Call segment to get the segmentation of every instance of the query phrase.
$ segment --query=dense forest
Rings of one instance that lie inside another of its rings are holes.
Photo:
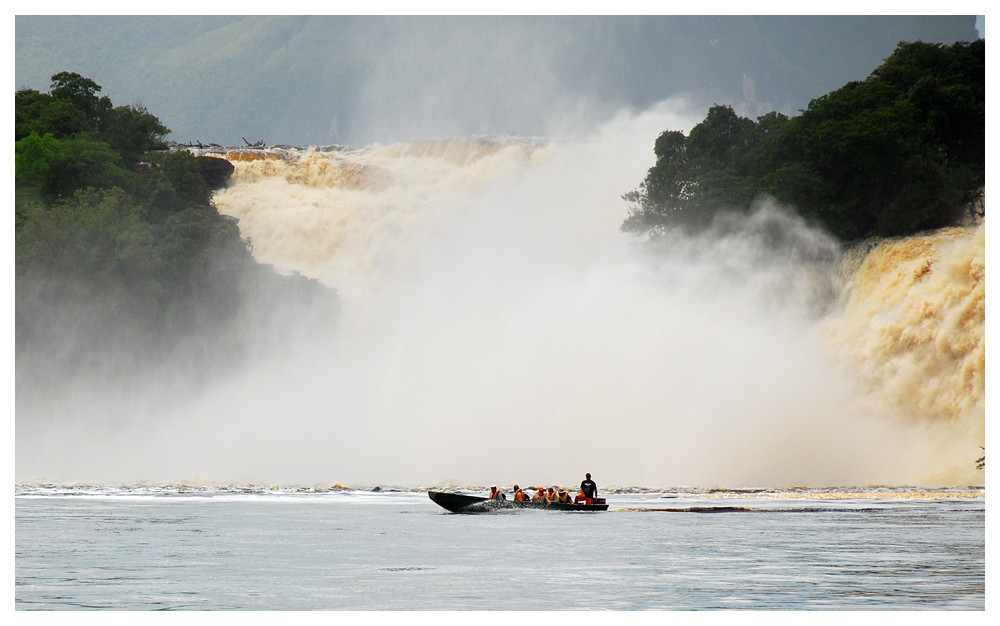
[[[655,141],[656,162],[638,188],[622,196],[631,204],[622,230],[653,236],[667,227],[703,228],[721,211],[748,211],[756,199],[767,195],[796,208],[806,218],[846,242],[872,236],[900,236],[953,224],[968,214],[982,197],[985,178],[985,41],[948,45],[903,42],[866,80],[853,82],[814,100],[795,118],[772,112],[754,120],[738,116],[730,106],[716,105],[686,136],[680,131],[664,131]]]
[[[128,382],[181,371],[188,383],[209,378],[224,365],[247,355],[260,343],[264,328],[296,327],[307,322],[306,315],[334,316],[338,306],[335,292],[301,276],[284,277],[255,262],[234,221],[219,214],[210,204],[211,191],[225,184],[233,167],[227,161],[168,149],[163,139],[170,131],[143,106],[114,106],[93,80],[64,71],[53,76],[49,94],[26,88],[15,93],[15,278],[16,362],[18,401],[49,395],[63,387],[70,372],[75,380]]]

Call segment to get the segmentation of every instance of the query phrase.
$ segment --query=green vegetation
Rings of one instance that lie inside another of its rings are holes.
[[[318,302],[327,312],[337,308],[333,292],[301,277],[280,277],[254,261],[234,221],[219,214],[209,203],[213,188],[233,170],[227,161],[165,150],[164,136],[170,131],[142,107],[114,107],[94,81],[66,71],[53,77],[48,95],[29,89],[16,92],[15,121],[15,306],[18,388],[55,389],[67,376],[118,379],[157,372],[182,362],[187,375],[197,380],[219,365],[219,355],[238,359],[280,305],[286,317],[297,315],[293,302]]]
[[[953,224],[982,192],[985,179],[985,67],[984,40],[948,46],[922,43],[903,44],[864,81],[854,82],[810,102],[808,108],[792,119],[774,112],[753,120],[738,116],[731,107],[716,104],[689,134],[667,130],[656,140],[654,150],[657,159],[639,188],[622,196],[632,204],[622,230],[654,236],[665,227],[702,228],[721,210],[747,210],[755,198],[768,195],[795,207],[804,216],[844,241],[871,236],[898,236]]]

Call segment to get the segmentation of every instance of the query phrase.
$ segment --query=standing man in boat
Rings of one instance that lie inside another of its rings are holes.
[[[597,485],[591,478],[591,473],[586,473],[585,481],[581,481],[580,490],[584,497],[587,504],[589,504],[597,497]]]

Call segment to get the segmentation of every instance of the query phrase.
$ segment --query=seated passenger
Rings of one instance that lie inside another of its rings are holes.
[[[526,501],[528,498],[518,485],[515,484],[513,487],[514,495],[514,501]]]
[[[489,497],[491,499],[499,499],[500,497],[496,486],[492,486],[491,489]]]
[[[557,500],[560,503],[568,504],[572,502],[571,501],[568,495],[568,492],[564,490],[559,490]]]
[[[532,501],[537,502],[546,502],[547,500],[546,493],[544,487],[538,487]]]
[[[557,501],[558,496],[554,487],[550,487],[546,496],[549,502],[553,502]]]

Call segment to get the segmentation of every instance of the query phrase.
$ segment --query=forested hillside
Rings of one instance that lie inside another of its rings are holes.
[[[23,89],[15,94],[15,272],[16,355],[19,402],[56,393],[72,383],[127,381],[176,373],[188,383],[210,377],[223,366],[250,355],[263,340],[281,340],[263,330],[306,323],[306,310],[332,317],[338,305],[334,292],[302,277],[282,277],[255,262],[234,221],[220,215],[209,202],[213,189],[225,184],[233,166],[224,160],[197,156],[185,151],[167,151],[163,139],[170,131],[142,106],[114,106],[95,82],[72,72],[54,74],[49,93]],[[318,309],[302,308],[303,303],[317,303]]]
[[[950,45],[919,43],[903,44],[865,80],[853,82],[812,101],[801,114],[790,118],[775,112],[753,119],[738,116],[730,106],[717,105],[687,134],[670,130],[662,133],[655,142],[656,162],[639,187],[623,196],[632,204],[622,230],[653,235],[667,227],[699,228],[709,224],[717,212],[728,210],[747,211],[755,199],[765,194],[796,208],[805,217],[845,241],[872,236],[901,236],[957,223],[981,199],[985,176],[985,42],[980,41]]]

